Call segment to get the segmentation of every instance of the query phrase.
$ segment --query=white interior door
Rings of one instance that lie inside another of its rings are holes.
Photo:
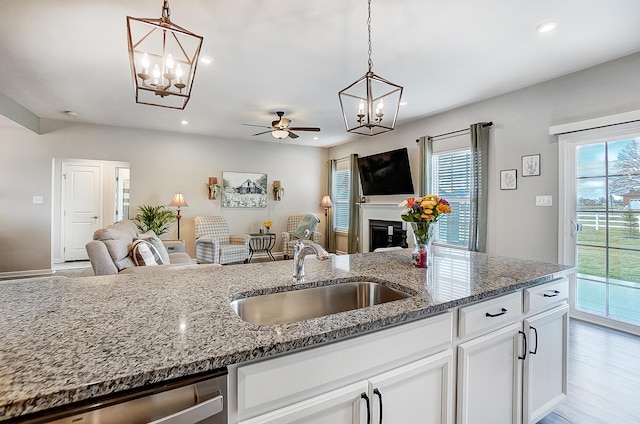
[[[92,239],[94,231],[101,227],[102,223],[101,214],[101,188],[102,168],[98,165],[86,165],[67,163],[62,163],[63,183],[63,195],[62,210],[64,227],[63,232],[63,261],[87,260],[88,258],[85,247],[86,243]]]

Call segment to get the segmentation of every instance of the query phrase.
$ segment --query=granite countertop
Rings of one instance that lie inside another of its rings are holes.
[[[435,249],[434,263],[428,270],[411,267],[409,250],[334,256],[324,262],[308,256],[306,263],[307,282],[296,287],[311,286],[319,282],[333,283],[358,280],[380,281],[413,294],[411,298],[310,320],[272,326],[257,326],[243,321],[230,309],[229,300],[246,295],[291,289],[292,261],[286,261],[174,270],[160,272],[68,279],[49,278],[0,282],[0,421],[70,403],[202,372],[369,332],[389,326],[439,313],[450,308],[548,281],[574,272],[572,267],[447,249]]]

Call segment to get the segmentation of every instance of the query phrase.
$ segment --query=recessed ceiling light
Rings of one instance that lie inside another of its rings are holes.
[[[78,115],[77,112],[69,110],[63,112],[65,113],[65,114],[69,116],[74,116],[74,117]]]
[[[209,57],[207,56],[203,56],[200,58],[200,62],[204,64],[211,64],[213,60]]]
[[[407,104],[407,102],[400,102],[400,104],[398,105],[402,106],[406,106]]]
[[[549,32],[555,29],[558,25],[557,23],[553,22],[546,22],[537,26],[536,31],[540,33],[544,33]]]
[[[314,136],[313,139],[314,140],[319,140],[319,137],[318,136]]]
[[[188,121],[186,120],[182,120],[181,123],[183,125],[187,125],[188,123]]]

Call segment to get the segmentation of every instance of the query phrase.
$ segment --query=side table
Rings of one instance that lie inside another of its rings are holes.
[[[267,253],[270,259],[271,260],[275,261],[275,259],[271,252],[273,247],[275,246],[276,238],[276,233],[250,233],[249,247],[250,251],[249,258],[249,262],[251,262],[254,253],[259,252]]]

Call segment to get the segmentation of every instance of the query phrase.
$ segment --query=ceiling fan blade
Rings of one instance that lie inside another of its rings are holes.
[[[319,132],[320,130],[320,128],[312,127],[292,127],[288,129],[290,130],[303,131],[308,131]]]
[[[300,137],[296,134],[290,131],[288,131],[288,136],[293,139]]]
[[[248,126],[264,128],[273,128],[271,127],[262,125],[248,124],[244,123],[240,125]]]
[[[267,131],[261,132],[260,133],[252,134],[254,136],[265,134],[270,133],[273,131],[271,130]]]

